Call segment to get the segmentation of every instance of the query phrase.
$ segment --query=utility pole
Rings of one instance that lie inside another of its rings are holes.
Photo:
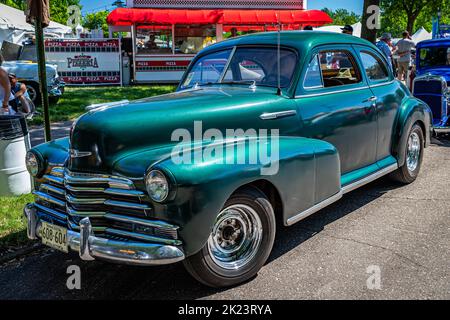
[[[46,64],[44,44],[44,35],[43,28],[48,25],[50,20],[49,13],[49,0],[27,0],[28,4],[26,14],[27,22],[34,24],[38,62],[39,78],[39,88],[41,93],[44,118],[45,136],[45,141],[47,142],[51,140],[51,135],[49,111],[48,91],[46,69]]]
[[[380,10],[380,0],[364,0],[364,4],[362,20],[361,22],[362,24],[361,38],[365,39],[375,44],[377,37],[377,30],[378,32],[377,26],[380,22],[378,19],[381,17],[379,16]],[[372,10],[372,8],[377,8],[377,10]]]

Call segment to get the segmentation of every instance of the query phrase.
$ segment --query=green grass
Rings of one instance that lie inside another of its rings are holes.
[[[111,102],[123,100],[134,100],[157,95],[165,94],[174,91],[176,87],[168,85],[164,86],[153,85],[149,86],[140,85],[134,86],[120,87],[116,86],[100,87],[67,87],[64,93],[57,104],[50,104],[50,121],[53,122],[73,120],[85,113],[85,107],[92,104]],[[34,117],[33,121],[29,124],[35,125],[39,125],[43,124],[43,117],[40,115]],[[42,113],[42,107],[37,110]]]
[[[23,217],[23,209],[26,204],[33,201],[33,195],[25,195],[18,197],[0,197],[0,254],[4,247],[18,247],[28,242],[26,235],[26,223]]]

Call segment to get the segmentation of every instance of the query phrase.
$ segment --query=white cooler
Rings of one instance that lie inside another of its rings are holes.
[[[25,118],[21,116],[1,115],[0,118],[0,196],[16,196],[30,193],[32,189],[32,183],[31,178],[26,168],[25,159],[26,153],[30,148],[30,141]]]

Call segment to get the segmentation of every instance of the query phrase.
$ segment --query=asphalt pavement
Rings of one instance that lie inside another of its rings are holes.
[[[0,299],[267,299],[450,299],[450,140],[440,142],[436,141],[426,152],[421,173],[417,181],[409,186],[398,185],[384,178],[346,195],[343,199],[308,218],[289,228],[281,228],[277,234],[275,247],[267,263],[255,278],[242,285],[228,289],[211,289],[199,284],[188,275],[181,263],[173,265],[156,267],[133,267],[97,262],[86,263],[79,260],[76,254],[68,255],[46,248],[0,266]],[[68,290],[66,283],[68,278],[67,267],[75,264],[81,268],[81,289]]]

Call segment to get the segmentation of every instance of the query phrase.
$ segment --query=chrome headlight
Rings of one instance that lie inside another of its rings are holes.
[[[26,155],[26,167],[28,171],[32,177],[35,177],[39,175],[43,172],[44,168],[42,161],[39,158],[36,154],[30,151],[28,151]]]
[[[158,202],[162,202],[168,198],[169,192],[169,183],[165,175],[161,171],[157,170],[150,170],[145,177],[145,181],[146,189],[149,195],[153,201]]]

